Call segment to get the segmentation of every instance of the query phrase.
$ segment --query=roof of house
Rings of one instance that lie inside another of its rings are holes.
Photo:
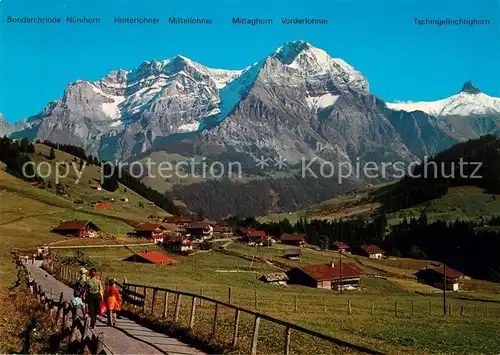
[[[276,273],[271,273],[265,274],[260,277],[260,280],[268,282],[288,281],[288,276],[283,272],[274,272]]]
[[[214,233],[215,232],[219,232],[223,231],[221,232],[230,231],[232,229],[231,226],[212,225]]]
[[[135,228],[135,231],[139,231],[144,232],[154,231],[158,229],[166,230],[166,228],[160,224],[143,224]]]
[[[336,264],[332,268],[330,264],[322,264],[318,265],[305,265],[298,268],[315,280],[318,281],[336,280],[340,279],[340,264]],[[362,276],[363,272],[359,267],[354,264],[350,263],[342,263],[342,278],[350,278]]]
[[[455,278],[465,276],[464,274],[448,266],[446,266],[446,277],[449,278]],[[430,270],[434,271],[442,275],[444,275],[444,268],[443,264],[438,265],[430,264],[431,265],[427,265],[424,269],[421,269],[421,271]]]
[[[298,255],[300,255],[301,251],[300,249],[285,249],[284,252],[285,256]]]
[[[134,254],[155,264],[160,264],[167,265],[172,264],[176,262],[176,260],[169,256],[161,252],[157,251],[154,251],[150,252],[145,252]],[[126,259],[130,259],[130,256],[129,258]]]
[[[364,245],[359,247],[369,254],[384,254],[385,252],[379,247],[375,245]]]
[[[280,238],[281,241],[305,241],[307,238],[306,234],[283,234]]]
[[[343,249],[348,249],[350,248],[346,243],[339,241],[337,241],[333,244],[338,247],[336,248]]]
[[[201,222],[199,223],[195,223],[189,224],[189,225],[184,228],[186,229],[209,229],[211,227],[209,223],[205,223]]]
[[[100,230],[94,223],[90,221],[75,220],[73,221],[68,221],[60,223],[60,225],[54,228],[52,231],[70,231],[72,230],[77,231],[88,225],[90,225],[93,229],[98,230]]]
[[[253,228],[239,228],[238,230],[239,232],[247,237],[266,237],[266,232],[261,230],[257,230]]]

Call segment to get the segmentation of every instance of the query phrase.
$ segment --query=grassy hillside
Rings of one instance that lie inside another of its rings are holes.
[[[41,244],[54,242],[61,243],[69,239],[52,233],[51,229],[64,220],[78,219],[91,220],[97,224],[106,234],[116,238],[116,242],[133,243],[137,240],[126,237],[127,232],[131,231],[136,223],[148,221],[148,216],[152,214],[168,214],[132,191],[121,185],[115,192],[93,190],[89,185],[89,181],[93,183],[100,181],[100,172],[98,167],[90,166],[85,169],[80,183],[76,183],[77,177],[73,170],[66,178],[61,179],[61,184],[65,186],[66,196],[56,195],[55,173],[44,180],[51,183],[52,188],[41,188],[7,174],[4,170],[0,169],[0,278],[2,285],[8,285],[15,277],[11,262],[10,251],[14,248],[29,249]],[[56,159],[52,160],[48,159],[50,148],[44,145],[36,144],[35,152],[29,156],[36,163],[49,163],[55,172],[55,164],[65,161],[72,162],[74,157],[64,152],[56,151]],[[93,203],[99,201],[105,202],[110,205],[110,209],[100,210],[93,208]],[[128,198],[130,202],[121,202],[124,197]],[[109,202],[112,197],[117,202]]]
[[[375,215],[384,212],[391,223],[398,223],[405,217],[418,217],[423,211],[427,214],[430,220],[438,220],[453,221],[457,219],[462,220],[472,220],[489,217],[500,214],[500,195],[488,193],[483,189],[469,186],[457,187],[451,187],[445,196],[409,208],[391,211],[391,206],[386,201],[385,197],[389,194],[395,183],[374,186],[373,188],[363,189],[351,194],[334,198],[300,211],[291,213],[275,214],[259,217],[259,221],[276,221],[288,218],[292,223],[300,218],[315,219],[329,219],[352,218],[360,215],[365,216]]]

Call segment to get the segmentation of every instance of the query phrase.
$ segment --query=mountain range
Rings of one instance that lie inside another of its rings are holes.
[[[264,59],[241,70],[212,69],[179,55],[167,60],[145,62],[132,71],[117,69],[98,81],[77,81],[66,88],[61,99],[50,103],[38,114],[27,119],[25,127],[14,135],[82,146],[87,152],[108,160],[131,160],[153,149],[179,149],[179,141],[184,142],[182,153],[191,155],[195,152],[214,156],[224,151],[237,151],[256,157],[262,154],[272,156],[280,155],[290,161],[299,161],[301,157],[311,158],[318,154],[317,147],[322,146],[321,153],[326,159],[351,160],[355,157],[377,161],[398,158],[407,160],[440,151],[456,141],[498,131],[497,122],[500,116],[500,101],[481,92],[468,81],[458,94],[449,98],[432,102],[386,103],[369,92],[368,82],[363,75],[341,59],[330,57],[326,52],[303,41],[292,41],[284,44]],[[4,131],[14,130],[7,126]]]
[[[158,150],[189,157],[200,156],[223,160],[233,157],[246,157],[250,165],[262,156],[284,159],[291,165],[317,157],[330,161],[413,161],[439,152],[458,142],[488,133],[500,134],[500,99],[485,94],[468,81],[456,95],[432,102],[401,102],[387,103],[370,93],[368,80],[351,65],[304,41],[291,41],[284,44],[261,60],[240,70],[212,69],[182,56],[160,61],[146,61],[133,70],[115,70],[96,82],[79,80],[67,86],[61,99],[51,102],[38,114],[28,118],[21,129],[0,123],[0,130],[14,138],[25,137],[80,146],[89,154],[97,155],[104,160],[139,160]]]

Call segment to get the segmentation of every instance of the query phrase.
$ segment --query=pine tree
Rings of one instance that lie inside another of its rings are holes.
[[[54,160],[56,158],[54,149],[55,148],[51,147],[49,155],[49,159],[52,160]]]

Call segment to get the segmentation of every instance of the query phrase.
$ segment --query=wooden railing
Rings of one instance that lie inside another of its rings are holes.
[[[156,317],[167,318],[168,312],[168,304],[169,294],[175,295],[175,301],[173,317],[173,322],[178,323],[182,302],[182,297],[189,297],[191,300],[191,304],[188,329],[192,331],[195,326],[197,305],[200,301],[208,302],[214,304],[214,311],[212,319],[212,336],[215,337],[217,330],[217,322],[220,308],[225,307],[234,310],[234,320],[232,328],[232,347],[237,346],[239,335],[239,324],[241,312],[253,316],[253,329],[251,339],[251,345],[250,354],[253,355],[257,354],[257,347],[259,336],[259,331],[260,321],[263,319],[282,326],[285,328],[284,337],[284,345],[283,354],[289,355],[292,331],[303,333],[331,343],[331,344],[351,349],[359,352],[371,354],[382,354],[382,353],[366,347],[354,344],[305,328],[296,324],[292,323],[228,303],[197,294],[164,288],[128,283],[125,280],[120,286],[122,293],[123,302],[136,307],[140,307],[142,314],[147,312]],[[163,314],[158,314],[157,305],[157,301],[159,298],[159,292],[164,292],[164,301]],[[148,290],[152,290],[151,308],[146,310]]]
[[[72,353],[91,354],[111,354],[111,351],[105,347],[103,334],[95,335],[90,329],[90,319],[88,315],[78,314],[78,310],[69,303],[64,297],[64,293],[61,293],[57,302],[54,298],[54,294],[50,293],[43,289],[42,285],[37,284],[35,280],[29,280],[29,273],[28,276],[28,288],[30,293],[35,296],[37,300],[41,303],[54,321],[57,327],[60,325],[60,331],[63,338],[68,338],[69,349]],[[20,264],[24,264],[26,261],[20,260]],[[31,259],[26,262],[33,262]]]

